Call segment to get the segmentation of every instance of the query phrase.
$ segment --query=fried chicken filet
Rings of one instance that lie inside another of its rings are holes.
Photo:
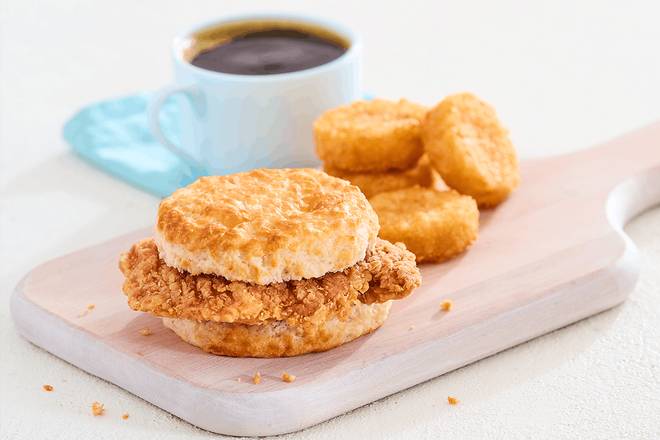
[[[206,321],[247,324],[262,324],[269,321],[312,322],[337,317],[344,320],[351,312],[351,307],[358,302],[368,304],[384,302],[405,297],[422,283],[413,255],[400,244],[395,245],[379,238],[368,251],[365,259],[342,271],[328,273],[321,277],[262,285],[238,281],[230,281],[221,276],[204,274],[193,275],[167,265],[160,257],[154,239],[145,239],[133,245],[131,249],[120,257],[119,267],[126,278],[122,289],[128,298],[129,307],[137,311],[148,312],[158,316]]]

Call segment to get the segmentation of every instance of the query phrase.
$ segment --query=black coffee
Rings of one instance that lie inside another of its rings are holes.
[[[293,72],[311,68],[325,64],[339,57],[346,52],[346,48],[338,43],[301,30],[291,29],[276,29],[251,32],[236,36],[209,49],[203,50],[192,59],[191,64],[212,71],[232,74],[251,75],[266,75]]]

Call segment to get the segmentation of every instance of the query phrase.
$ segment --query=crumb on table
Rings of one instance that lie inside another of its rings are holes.
[[[282,381],[289,383],[291,383],[295,381],[296,377],[295,375],[290,374],[286,372],[283,372],[282,377]]]
[[[440,305],[441,310],[444,311],[451,311],[453,308],[453,303],[452,301],[447,299],[448,300],[443,300]]]
[[[145,328],[140,329],[139,332],[142,336],[149,336],[153,334],[153,333],[150,328],[145,327]]]
[[[261,381],[261,374],[258,372],[256,372],[253,377],[252,380],[254,384],[259,384]]]
[[[93,310],[95,308],[95,304],[88,304],[87,307],[88,310]]]
[[[129,418],[129,414],[126,412],[124,413],[123,413],[121,417],[123,420],[127,420]]]
[[[94,401],[91,406],[92,414],[95,416],[100,416],[104,414],[105,410],[104,405],[98,401]]]
[[[459,402],[460,401],[456,398],[452,396],[448,396],[447,399],[448,403],[451,405],[457,405]]]
[[[48,384],[44,384],[42,387],[44,391],[48,392],[52,392],[54,389],[52,385]]]

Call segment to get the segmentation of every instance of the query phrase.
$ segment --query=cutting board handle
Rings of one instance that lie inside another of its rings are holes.
[[[567,155],[541,159],[536,165],[529,168],[528,173],[537,172],[547,174],[541,179],[543,187],[539,190],[555,187],[558,192],[598,195],[606,199],[607,216],[613,227],[620,229],[634,216],[660,202],[660,121],[611,140],[599,146]]]
[[[647,209],[660,203],[660,121],[634,132],[614,139],[601,147],[585,152],[585,159],[593,164],[588,170],[592,173],[603,173],[611,178],[610,182],[612,187],[609,191],[607,206],[607,213],[608,219],[613,226],[619,229],[623,228],[628,221]]]
[[[609,174],[618,179],[640,175],[660,166],[660,121],[607,142],[600,147],[583,152],[584,160],[598,166],[594,171]]]

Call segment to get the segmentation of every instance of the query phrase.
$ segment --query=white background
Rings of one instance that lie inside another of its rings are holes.
[[[493,103],[510,129],[522,157],[556,154],[585,147],[660,118],[660,13],[655,2],[606,1],[500,2],[344,2],[148,1],[0,0],[0,417],[0,438],[99,439],[149,438],[154,439],[214,437],[115,387],[84,373],[24,341],[17,335],[8,312],[8,299],[14,285],[26,271],[41,261],[152,223],[158,200],[94,170],[70,154],[60,135],[62,124],[75,110],[89,102],[164,85],[170,79],[169,40],[175,33],[196,23],[230,13],[270,10],[305,12],[338,19],[360,31],[365,39],[365,88],[376,95],[390,98],[407,97],[430,105],[449,93],[469,89]],[[290,437],[295,438],[334,438],[340,435],[371,438],[659,438],[660,430],[660,209],[636,218],[626,229],[641,249],[643,264],[640,283],[625,305]],[[108,409],[105,417],[91,417],[89,407],[93,400],[103,401]],[[456,408],[446,405],[448,393],[462,400]],[[55,386],[53,394],[41,391],[44,382]],[[126,422],[119,417],[124,410],[131,414]]]

